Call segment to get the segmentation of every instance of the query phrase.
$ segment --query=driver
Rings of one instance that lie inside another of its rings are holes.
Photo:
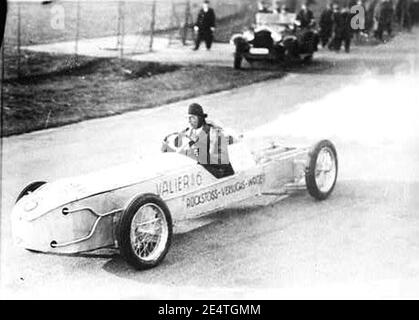
[[[188,117],[189,127],[182,131],[179,135],[181,145],[176,151],[190,157],[195,160],[217,178],[220,178],[234,174],[234,171],[230,163],[228,153],[228,142],[226,137],[224,136],[222,128],[212,123],[206,121],[207,116],[204,112],[202,106],[196,103],[192,103],[188,109]]]

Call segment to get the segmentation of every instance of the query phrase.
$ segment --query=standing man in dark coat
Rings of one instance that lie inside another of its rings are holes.
[[[296,17],[296,21],[299,21],[299,27],[302,29],[313,27],[315,22],[314,16],[312,11],[308,8],[308,4],[304,3],[301,5],[301,9],[299,12]]]
[[[350,51],[350,47],[352,36],[353,31],[351,25],[351,20],[353,16],[350,12],[350,10],[347,6],[340,10],[338,4],[334,2],[333,7],[333,16],[332,14],[333,22],[333,36],[331,41],[329,44],[328,48],[337,52],[341,50],[342,42],[344,42],[345,50],[348,54]]]
[[[334,51],[339,52],[344,41],[345,52],[350,53],[350,46],[352,37],[352,33],[351,20],[353,16],[350,12],[350,8],[346,7],[339,11],[339,4],[333,4],[333,37],[329,45],[329,49]]]
[[[399,23],[402,28],[406,28],[410,32],[412,27],[412,22],[411,11],[412,5],[412,1],[410,0],[399,0],[397,3],[396,8],[396,12],[397,18]]]
[[[376,8],[379,4],[379,0],[371,0],[365,2],[365,30],[368,35],[369,35],[376,30],[375,25],[375,14]]]
[[[353,34],[353,30],[351,26],[351,20],[353,16],[350,11],[349,7],[344,7],[342,10],[341,14],[342,26],[342,33],[341,38],[342,36],[342,41],[344,42],[345,52],[348,53],[350,52],[350,46]]]
[[[205,0],[202,5],[202,9],[199,12],[196,23],[194,29],[196,34],[196,38],[194,50],[198,50],[201,42],[205,40],[207,50],[210,50],[213,40],[213,33],[215,29],[215,14],[213,9],[209,7],[209,1]]]
[[[301,51],[306,52],[310,52],[317,51],[318,41],[319,43],[318,35],[312,31],[312,30],[315,25],[315,21],[313,13],[308,7],[310,2],[306,1],[308,2],[301,4],[301,9],[297,15],[295,21],[296,26],[298,27],[296,35],[297,37],[299,46]]]
[[[328,49],[336,51],[340,50],[342,34],[342,18],[339,6],[339,4],[335,3],[332,6],[333,13],[332,16],[332,38],[330,42],[329,41]]]
[[[328,43],[332,35],[333,25],[333,12],[331,3],[328,3],[326,9],[321,13],[319,22],[320,32],[319,34],[322,46],[323,47],[325,47]]]
[[[388,36],[391,36],[392,32],[392,26],[394,10],[392,2],[389,0],[382,0],[377,9],[375,14],[375,18],[378,23],[378,27],[375,34],[376,38],[380,40],[381,41],[383,41],[383,31],[387,31]]]

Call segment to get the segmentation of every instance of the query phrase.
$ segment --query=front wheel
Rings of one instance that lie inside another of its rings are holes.
[[[323,140],[316,144],[310,154],[309,166],[306,169],[305,178],[308,191],[310,195],[319,200],[324,200],[330,195],[333,190],[336,183],[338,170],[338,162],[336,150],[333,144],[327,140]]]
[[[307,63],[311,63],[313,60],[313,55],[311,54],[312,55],[308,55],[303,58],[303,62]]]
[[[122,215],[119,225],[117,236],[121,254],[125,260],[137,269],[147,269],[155,267],[163,260],[167,253],[171,243],[172,233],[172,221],[170,212],[167,206],[160,197],[153,194],[144,194],[134,199],[129,205]]]
[[[241,54],[235,53],[234,56],[234,69],[241,69],[241,66],[243,58]]]

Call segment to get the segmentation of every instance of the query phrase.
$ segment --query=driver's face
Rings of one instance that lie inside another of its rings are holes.
[[[194,129],[197,129],[198,128],[199,120],[198,116],[194,115],[189,115],[188,118],[190,126]]]

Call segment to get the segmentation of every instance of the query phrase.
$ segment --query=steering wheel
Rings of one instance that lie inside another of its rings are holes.
[[[163,139],[162,146],[162,152],[176,152],[178,151],[180,147],[186,143],[190,148],[194,143],[195,145],[196,141],[194,141],[188,136],[182,132],[175,132],[168,135]]]

